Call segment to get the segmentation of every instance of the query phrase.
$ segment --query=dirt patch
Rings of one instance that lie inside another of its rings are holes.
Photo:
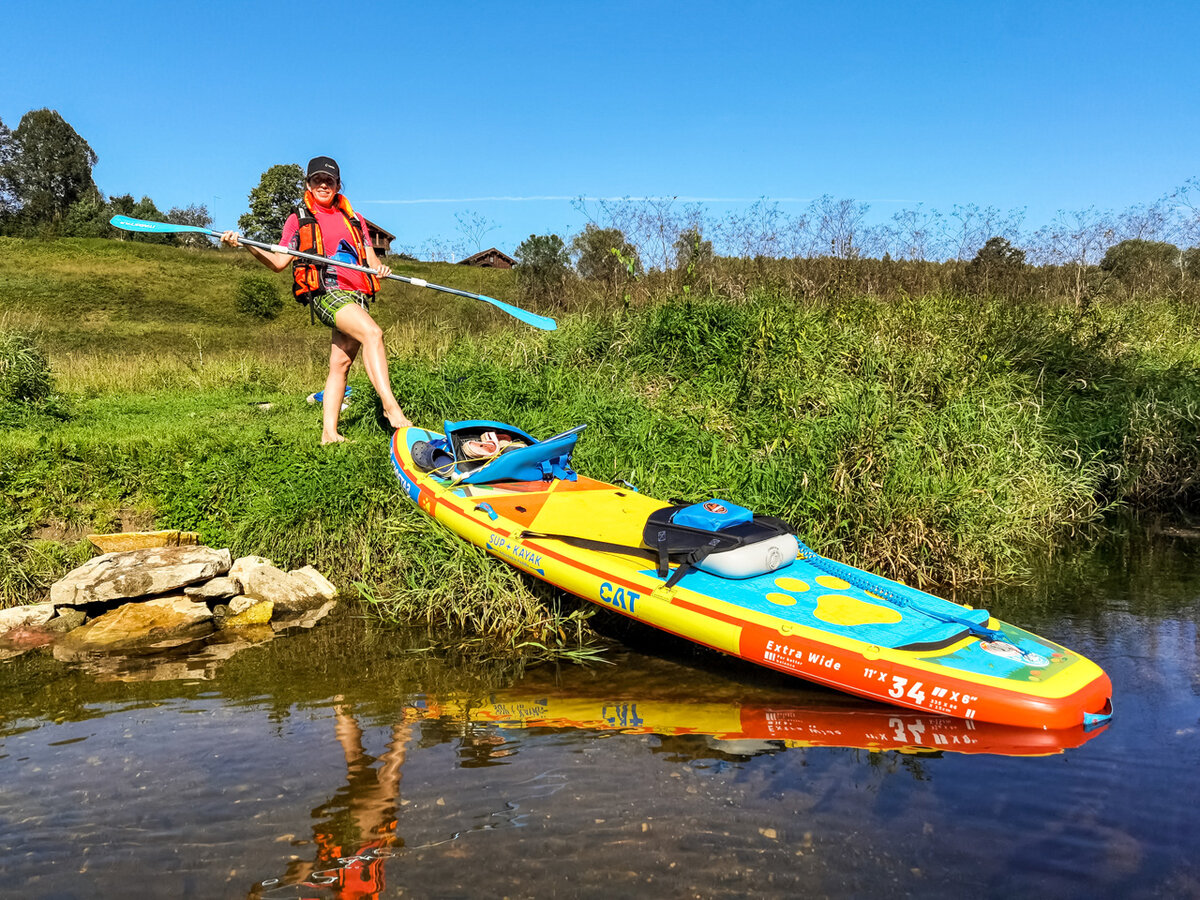
[[[33,528],[30,534],[31,539],[73,544],[86,539],[87,535],[97,530],[94,522],[78,524],[65,522],[59,519],[52,519]],[[119,526],[111,530],[123,532],[139,532],[153,530],[155,519],[154,509],[138,508],[122,508],[114,511],[110,517],[106,515],[105,520],[115,525],[119,522]]]
[[[155,514],[153,510],[141,509],[122,509],[119,514],[122,532],[137,532],[154,530]]]
[[[55,520],[33,528],[30,537],[35,540],[52,541],[67,544],[73,544],[83,540],[90,530],[87,526],[70,524]]]

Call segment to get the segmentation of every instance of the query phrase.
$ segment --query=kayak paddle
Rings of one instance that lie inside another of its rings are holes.
[[[488,296],[464,291],[432,283],[422,279],[393,274],[386,276],[390,279],[487,303],[536,328],[549,331],[556,330],[557,324],[554,319],[533,313]],[[123,230],[147,233],[198,233],[219,238],[222,232],[202,227],[137,219],[123,215],[116,215],[110,219],[110,225]],[[379,275],[374,269],[299,251],[282,246],[255,241],[239,235],[239,242],[265,250],[374,275]]]

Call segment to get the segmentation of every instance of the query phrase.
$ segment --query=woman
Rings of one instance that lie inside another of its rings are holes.
[[[394,429],[412,425],[391,392],[386,354],[380,328],[367,311],[370,299],[378,288],[379,279],[368,274],[331,265],[306,262],[284,254],[247,246],[252,256],[277,273],[294,264],[293,294],[310,305],[317,319],[333,329],[329,373],[324,387],[322,444],[346,440],[337,430],[348,372],[361,347],[368,377],[382,402],[384,415]],[[286,221],[279,244],[286,247],[376,269],[380,278],[388,276],[392,270],[378,261],[365,223],[341,193],[340,169],[330,157],[316,157],[309,162],[303,204]],[[227,231],[220,236],[223,243],[235,247],[239,246],[237,231]]]

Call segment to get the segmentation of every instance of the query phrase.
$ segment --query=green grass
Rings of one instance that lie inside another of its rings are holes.
[[[236,311],[238,286],[245,275],[270,275],[244,251],[184,249],[143,243],[90,239],[31,240],[0,237],[0,330],[34,333],[50,357],[61,389],[78,394],[165,385],[174,390],[209,387],[249,373],[269,371],[284,386],[323,385],[328,356],[327,329],[310,326],[307,309],[287,299],[280,317],[270,322]],[[481,302],[387,280],[372,311],[386,332],[393,352],[441,344],[460,335],[484,332],[506,323],[508,316]],[[517,302],[515,273],[437,263],[395,262],[395,273]],[[273,275],[284,295],[290,299],[289,272]]]
[[[789,520],[816,550],[909,581],[955,584],[1011,576],[1025,569],[1031,551],[1077,538],[1116,506],[1159,510],[1195,502],[1200,454],[1200,324],[1195,306],[1163,300],[1133,306],[1096,304],[1083,314],[1065,304],[970,299],[943,293],[887,300],[861,295],[800,296],[777,280],[737,295],[648,296],[631,306],[564,315],[559,332],[535,332],[480,303],[391,284],[377,311],[387,333],[395,394],[419,425],[473,417],[507,420],[538,436],[586,422],[576,468],[598,479],[626,479],[654,497],[696,500],[716,495]],[[0,402],[0,572],[0,602],[32,600],[57,575],[87,554],[81,535],[131,524],[198,530],[207,542],[291,565],[314,564],[381,616],[568,654],[587,652],[586,611],[466,545],[412,509],[396,487],[373,394],[359,368],[353,374],[354,401],[342,419],[350,446],[319,447],[319,410],[303,400],[324,382],[328,336],[291,303],[269,324],[233,313],[235,286],[249,268],[243,256],[103,241],[9,242],[0,249],[0,331],[32,333],[50,361],[54,389],[39,402]],[[513,273],[415,264],[410,274],[515,301]]]

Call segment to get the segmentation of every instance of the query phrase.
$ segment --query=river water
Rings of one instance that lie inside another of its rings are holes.
[[[216,644],[186,656],[66,664],[40,649],[0,663],[0,896],[58,898],[611,897],[1200,897],[1200,539],[1133,535],[1046,567],[1031,583],[981,598],[994,613],[1079,650],[1103,665],[1114,681],[1116,715],[1107,728],[1059,734],[973,726],[848,699],[639,631],[619,628],[605,666],[527,666],[515,660],[454,660],[429,652],[421,634],[385,629],[343,612],[306,631],[259,643]]]

